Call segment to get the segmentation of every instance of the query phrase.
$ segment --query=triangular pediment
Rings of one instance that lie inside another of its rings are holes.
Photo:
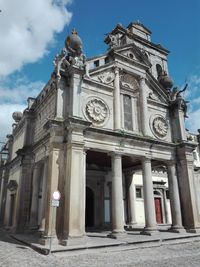
[[[155,103],[167,105],[169,104],[168,97],[166,93],[156,80],[150,75],[148,75],[147,82],[146,81],[147,86],[146,87],[146,91],[147,99]]]
[[[125,57],[131,60],[136,61],[145,65],[149,67],[151,67],[151,64],[147,56],[143,50],[142,50],[133,43],[131,43],[131,44],[119,47],[120,48],[115,49],[115,51],[119,54],[120,54]]]
[[[91,74],[91,78],[97,82],[101,83],[105,85],[113,86],[114,85],[114,81],[115,75],[113,69],[109,68],[110,69],[104,69],[104,68],[96,72]]]

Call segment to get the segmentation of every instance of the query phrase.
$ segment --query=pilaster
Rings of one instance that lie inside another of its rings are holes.
[[[85,201],[86,179],[86,155],[84,147],[84,139],[83,130],[91,124],[85,121],[77,120],[72,118],[67,122],[68,136],[68,140],[66,148],[67,158],[66,166],[65,189],[65,198],[64,219],[64,223],[63,234],[61,242],[62,245],[71,245],[84,243],[86,242],[85,235]]]
[[[199,232],[200,228],[200,216],[198,213],[197,202],[195,193],[194,182],[194,169],[193,154],[192,154],[195,147],[195,145],[190,143],[184,143],[178,146],[177,149],[177,158],[178,156],[177,165],[177,171],[179,188],[181,205],[182,213],[183,226],[189,231],[192,232]]]
[[[43,233],[39,241],[42,244],[49,242],[49,237],[53,238],[54,242],[57,240],[57,212],[56,208],[52,207],[51,203],[53,192],[58,190],[59,178],[60,171],[63,154],[63,125],[60,121],[52,120],[45,126],[50,135],[49,145],[50,143],[49,151],[47,175],[47,190],[46,194],[45,213],[45,217],[43,217],[45,224],[45,228]]]
[[[120,85],[119,72],[119,68],[116,66],[114,70],[115,75],[114,84],[114,96],[113,94],[114,100],[114,129],[116,130],[120,130],[121,128],[121,115],[120,113],[121,109],[120,96]]]
[[[38,227],[38,200],[39,190],[39,186],[40,170],[41,170],[39,165],[35,165],[33,169],[32,187],[32,198],[31,203],[30,220],[30,229],[37,229]]]
[[[72,116],[80,117],[81,114],[80,113],[81,103],[80,103],[82,87],[83,76],[84,74],[84,70],[82,70],[76,67],[72,67],[71,71],[70,84],[70,91],[71,89],[70,96],[71,100],[70,103],[70,107],[71,111],[69,115]]]
[[[141,129],[144,136],[148,136],[149,134],[149,130],[148,113],[147,96],[146,91],[146,87],[145,78],[143,77],[141,77],[140,80],[140,112],[141,128],[143,129]]]

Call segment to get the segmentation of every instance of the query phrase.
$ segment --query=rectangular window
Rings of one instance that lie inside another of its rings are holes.
[[[109,58],[107,56],[105,59],[105,64],[109,63]]]
[[[94,61],[94,66],[97,67],[99,66],[99,60],[95,60],[97,61]]]
[[[142,189],[141,187],[136,187],[136,198],[141,198],[139,199],[143,198]]]
[[[124,112],[124,128],[127,130],[133,131],[131,130],[133,130],[132,117],[132,109],[131,96],[127,95],[125,95],[123,96]]]

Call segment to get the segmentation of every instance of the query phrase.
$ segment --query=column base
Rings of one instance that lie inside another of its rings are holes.
[[[169,232],[178,233],[186,233],[186,230],[181,226],[171,226],[168,230]]]
[[[50,238],[51,240],[51,244],[54,245],[58,245],[59,243],[59,239],[58,241],[57,236],[52,237],[48,236],[41,236],[38,241],[40,245],[41,245],[45,246],[50,245]]]
[[[134,228],[137,224],[137,222],[131,222],[133,223],[128,223],[125,227],[126,230],[133,230]]]
[[[127,236],[127,235],[126,231],[118,232],[113,231],[113,232],[110,233],[106,236],[113,239],[122,239]]]
[[[84,236],[73,237],[69,237],[66,239],[60,240],[59,243],[60,245],[65,246],[82,246],[86,245],[88,240],[87,238],[88,237],[84,235]]]
[[[186,232],[190,233],[194,233],[199,234],[200,232],[200,228],[192,228],[190,229],[186,229]]]
[[[158,227],[144,227],[144,228],[140,233],[140,234],[145,235],[153,236],[154,235],[158,235],[159,233],[158,229],[156,228]]]

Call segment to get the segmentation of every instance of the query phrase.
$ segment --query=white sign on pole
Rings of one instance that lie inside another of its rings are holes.
[[[52,207],[59,207],[59,200],[57,200],[53,199],[51,202]]]

